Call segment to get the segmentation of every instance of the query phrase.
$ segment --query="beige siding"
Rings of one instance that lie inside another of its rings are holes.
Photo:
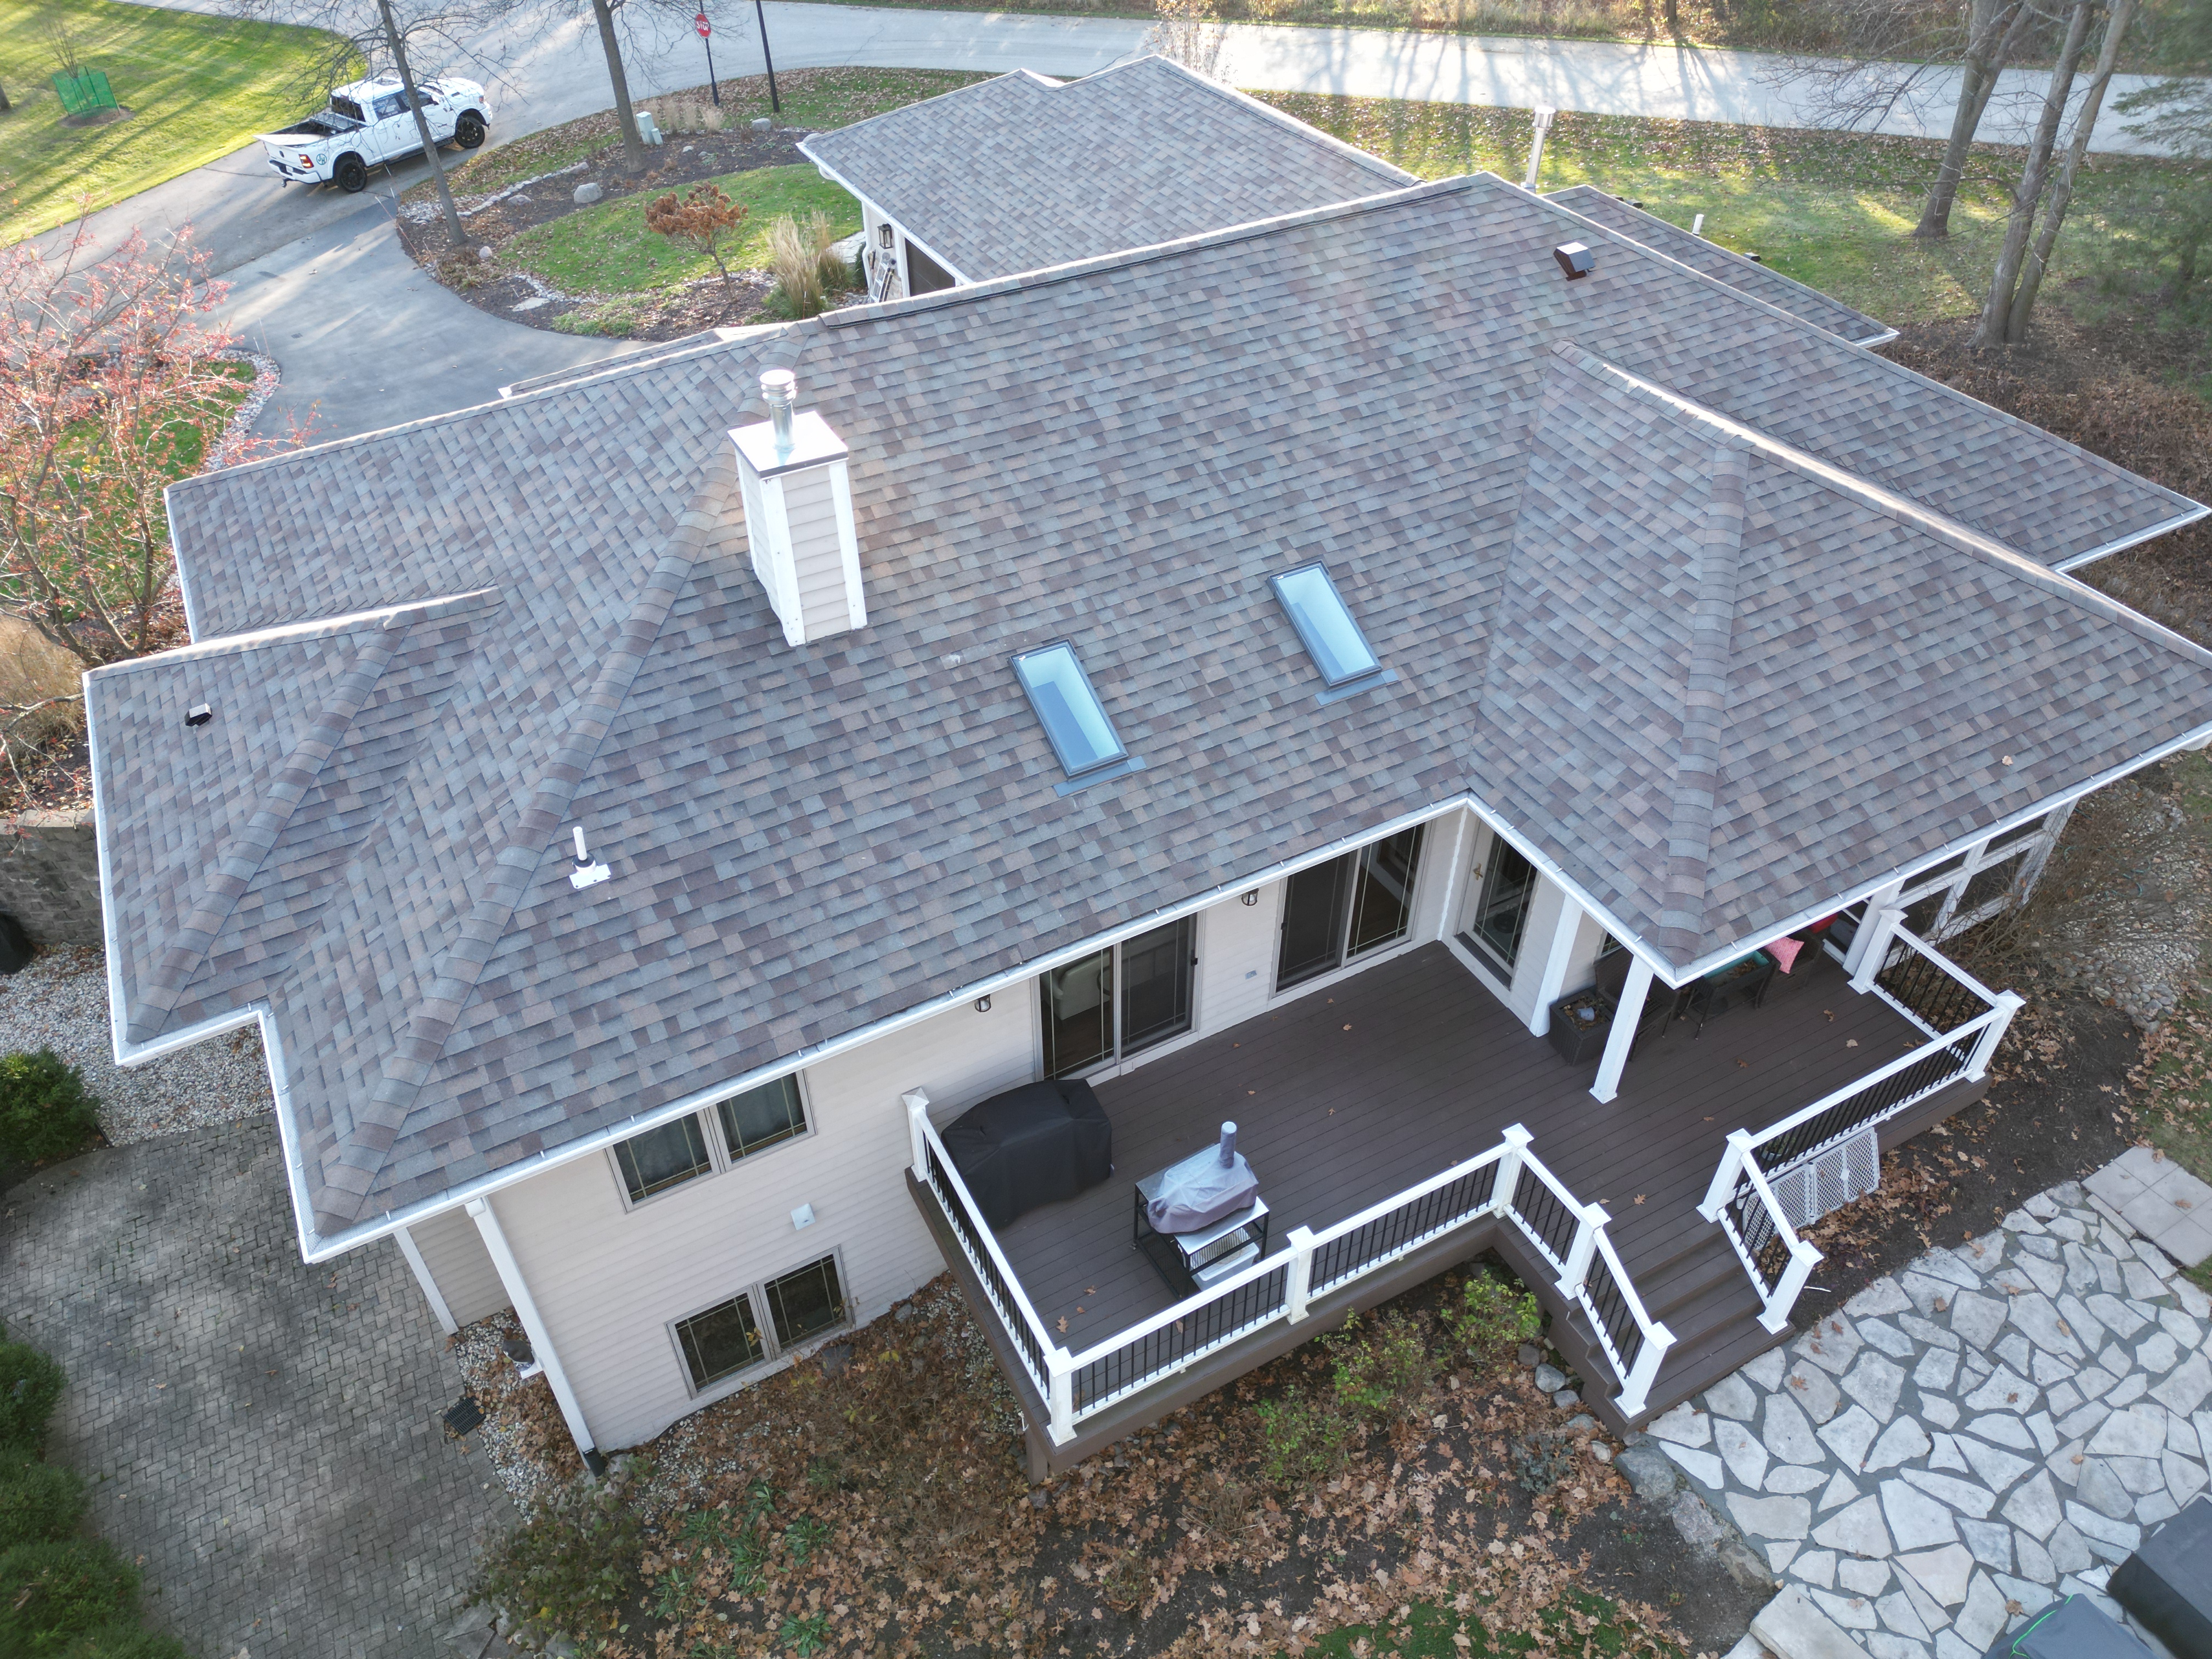
[[[851,625],[845,569],[839,538],[830,466],[819,466],[787,476],[783,481],[786,512],[791,533],[795,575],[805,634],[810,640],[847,629]]]
[[[415,1243],[456,1322],[464,1326],[510,1306],[510,1301],[474,1223],[463,1209],[457,1208],[410,1227]]]
[[[1033,1075],[1036,1047],[1034,1000],[1025,988],[999,994],[987,1015],[964,1005],[810,1070],[805,1082],[813,1133],[674,1189],[627,1212],[608,1157],[587,1156],[496,1194],[492,1200],[597,1443],[611,1449],[645,1441],[705,1401],[691,1395],[666,1326],[747,1286],[836,1251],[842,1258],[847,1294],[859,1322],[871,1320],[943,1270],[943,1262],[904,1185],[909,1141],[901,1092],[924,1087],[939,1119]],[[814,1206],[815,1224],[795,1232],[789,1212],[805,1203]]]

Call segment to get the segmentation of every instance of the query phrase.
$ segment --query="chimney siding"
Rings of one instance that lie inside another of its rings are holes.
[[[779,451],[770,423],[733,429],[752,567],[793,647],[866,626],[866,617],[846,449],[817,414],[797,415],[792,442]]]

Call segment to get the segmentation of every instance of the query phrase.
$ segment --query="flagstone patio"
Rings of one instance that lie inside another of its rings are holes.
[[[2065,1594],[2084,1593],[2118,1618],[2106,1578],[2150,1530],[2208,1486],[2212,1442],[2212,1301],[2114,1206],[2070,1182],[2031,1200],[1990,1234],[1927,1255],[1869,1286],[1787,1348],[1771,1351],[1652,1424],[1650,1431],[1686,1478],[1765,1555],[1785,1593],[1795,1587],[1834,1628],[1875,1659],[1979,1659],[1996,1638]]]

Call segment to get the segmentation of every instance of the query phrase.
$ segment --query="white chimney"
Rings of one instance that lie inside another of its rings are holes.
[[[796,646],[866,625],[866,618],[848,475],[847,447],[818,414],[796,410],[796,377],[787,370],[763,373],[759,382],[771,414],[769,421],[732,429],[753,568],[782,624],[787,643]]]

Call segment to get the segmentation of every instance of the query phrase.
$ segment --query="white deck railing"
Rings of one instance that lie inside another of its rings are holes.
[[[1866,925],[1879,929],[1860,957],[1853,989],[1875,993],[1929,1036],[1927,1042],[1762,1130],[1732,1132],[1698,1213],[1722,1225],[1763,1299],[1761,1322],[1770,1331],[1783,1330],[1820,1251],[1799,1239],[1773,1191],[1772,1182],[1958,1082],[1981,1079],[2023,998],[1989,988],[1901,926],[1901,913],[1893,908],[1869,916]]]
[[[1047,1405],[1047,1430],[1056,1445],[1072,1440],[1077,1425],[1279,1320],[1303,1325],[1314,1300],[1362,1279],[1455,1231],[1496,1218],[1511,1221],[1559,1275],[1552,1288],[1583,1309],[1620,1383],[1619,1407],[1631,1419],[1643,1412],[1673,1335],[1647,1313],[1605,1231],[1609,1218],[1601,1205],[1582,1205],[1528,1148],[1531,1137],[1520,1124],[1507,1128],[1499,1145],[1317,1233],[1295,1226],[1282,1249],[1214,1285],[1079,1353],[1072,1354],[1048,1334],[928,1120],[926,1095],[907,1094],[916,1178],[935,1195],[1009,1339]]]

